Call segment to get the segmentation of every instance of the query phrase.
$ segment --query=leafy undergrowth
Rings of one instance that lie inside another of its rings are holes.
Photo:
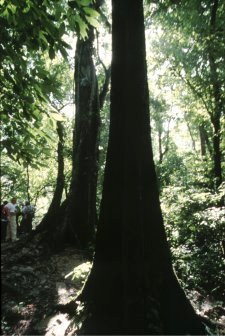
[[[2,243],[2,263],[1,267],[2,277],[2,335],[27,335],[68,336],[76,335],[77,326],[74,320],[77,308],[75,299],[79,292],[91,267],[91,263],[82,251],[77,250],[70,247],[59,253],[49,255],[45,255],[43,247],[38,244],[32,243],[25,245],[23,240],[13,243]],[[208,327],[209,334],[214,334],[221,335],[225,333],[225,329],[223,325],[225,321],[225,311],[222,307],[222,304],[210,297],[203,297],[199,292],[192,290],[187,293],[198,313],[202,316]]]

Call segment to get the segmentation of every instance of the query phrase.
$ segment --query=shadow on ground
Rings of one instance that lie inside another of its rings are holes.
[[[24,246],[24,242],[20,241],[15,243],[2,243],[1,256],[2,262],[1,266],[2,280],[2,330],[1,335],[49,335],[61,336],[65,334],[70,325],[72,320],[75,315],[76,306],[75,299],[90,269],[91,264],[87,259],[82,252],[70,247],[59,253],[51,255],[46,255],[42,246],[35,246],[35,244],[29,244],[29,247]]]

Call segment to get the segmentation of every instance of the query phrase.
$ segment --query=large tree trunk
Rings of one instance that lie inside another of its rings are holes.
[[[112,75],[111,94],[111,116],[110,131],[102,202],[96,240],[96,247],[93,267],[82,293],[79,299],[85,303],[86,311],[85,318],[80,334],[180,334],[203,334],[204,330],[195,313],[180,287],[172,269],[170,254],[165,234],[160,206],[150,138],[150,126],[148,108],[148,94],[145,55],[144,24],[142,1],[113,0],[113,23],[112,29],[113,39]]]
[[[76,48],[75,61],[75,92],[76,110],[75,125],[73,137],[73,156],[72,179],[69,194],[66,201],[68,201],[62,228],[63,235],[67,241],[73,241],[78,247],[83,248],[87,247],[93,241],[95,233],[97,219],[96,204],[97,181],[98,165],[98,153],[100,120],[100,110],[103,106],[108,88],[110,76],[110,70],[104,67],[105,73],[105,80],[99,94],[98,84],[95,67],[93,60],[93,52],[94,30],[92,26],[89,26],[88,37],[86,40],[78,39]],[[94,5],[94,9],[98,10],[103,2],[103,0],[97,0]]]
[[[98,162],[99,129],[100,123],[100,110],[103,106],[108,88],[110,77],[110,69],[105,69],[105,80],[99,94],[95,67],[92,59],[93,53],[93,45],[94,35],[93,28],[89,26],[89,34],[86,40],[77,40],[75,59],[75,98],[76,104],[75,125],[73,134],[72,179],[69,192],[65,201],[51,218],[51,223],[49,221],[45,227],[51,233],[53,245],[63,247],[65,243],[71,243],[79,248],[86,248],[89,244],[93,242],[97,219],[96,206],[96,197]],[[95,9],[98,9],[103,0],[98,0],[95,4]],[[50,223],[54,224],[54,229],[53,231]],[[42,224],[40,228],[44,227]]]
[[[97,218],[96,209],[97,164],[98,143],[99,129],[99,107],[97,79],[94,65],[92,57],[93,43],[94,36],[93,29],[90,28],[87,40],[78,40],[76,48],[75,63],[76,115],[73,142],[73,157],[72,180],[70,189],[69,200],[66,219],[67,231],[71,238],[75,240],[79,247],[85,247],[88,243],[93,241],[95,227]]]
[[[90,25],[88,33],[88,38],[85,40],[78,39],[76,48],[75,61],[75,90],[76,110],[75,125],[73,139],[73,157],[72,178],[69,195],[67,199],[68,203],[65,214],[65,219],[62,226],[62,230],[65,240],[74,242],[79,248],[86,248],[91,243],[93,243],[97,221],[96,200],[97,184],[98,162],[99,129],[100,127],[100,110],[103,106],[108,87],[110,75],[110,70],[106,71],[105,76],[105,81],[99,95],[98,84],[95,66],[93,60],[93,52],[94,30]],[[103,1],[97,0],[94,5],[95,10],[98,10]]]

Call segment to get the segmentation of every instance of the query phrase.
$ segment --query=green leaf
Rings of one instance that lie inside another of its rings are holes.
[[[65,121],[65,118],[61,115],[60,114],[55,112],[51,112],[50,115],[54,120],[59,121]]]
[[[9,6],[8,4],[8,9],[11,10],[12,14],[15,14],[17,9],[17,7],[15,5],[11,4]]]
[[[88,7],[84,7],[83,9],[85,12],[87,14],[92,17],[98,17],[99,15],[99,13],[95,10],[92,8]]]
[[[78,23],[81,37],[83,38],[87,37],[87,32],[88,28],[87,24],[83,21],[79,15],[75,15],[74,18],[74,20]]]
[[[72,49],[72,47],[67,43],[65,41],[61,41],[62,46],[63,46],[68,49]]]
[[[60,36],[64,35],[65,31],[65,27],[66,29],[65,24],[64,22],[60,24],[59,31],[59,36],[62,37]]]
[[[94,18],[93,17],[85,16],[85,17],[89,24],[95,28],[97,28],[99,26],[99,22]]]
[[[7,7],[1,15],[2,17],[6,17],[8,20],[9,14]]]
[[[91,4],[92,2],[92,0],[77,0],[78,4],[82,6],[87,6]]]
[[[66,49],[60,46],[59,49],[62,55],[66,60],[68,56],[68,54],[66,50],[64,50]]]
[[[52,46],[51,48],[50,46],[49,51],[49,55],[50,59],[54,59],[55,57],[55,52]]]
[[[60,6],[58,5],[56,5],[55,17],[56,21],[59,21],[61,17],[62,13],[62,10]]]
[[[23,9],[23,13],[28,13],[30,10],[30,5],[28,1],[26,1],[26,5],[28,6]]]
[[[40,40],[45,44],[43,45],[48,46],[48,42],[45,36],[44,37],[44,33],[45,32],[41,31],[39,33],[39,40]]]

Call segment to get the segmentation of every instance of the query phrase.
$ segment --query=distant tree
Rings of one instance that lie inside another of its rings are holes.
[[[170,137],[169,139],[171,117],[168,115],[168,111],[169,107],[166,103],[164,99],[156,98],[151,97],[150,102],[151,113],[152,119],[152,123],[157,134],[158,142],[158,161],[160,165],[162,164],[164,156],[165,156],[169,149],[169,143]]]
[[[62,115],[62,111],[67,105],[72,105],[73,99],[73,86],[71,86],[71,82],[73,79],[72,75],[72,71],[69,66],[68,63],[63,60],[54,60],[49,67],[48,80],[49,78],[49,86],[47,94],[49,99],[51,108],[56,112],[55,117],[57,119],[54,124],[58,142],[57,145],[57,155],[56,159],[57,163],[57,173],[55,186],[53,196],[47,212],[41,221],[38,227],[38,232],[44,229],[51,233],[53,225],[55,228],[55,223],[59,213],[62,199],[63,191],[65,186],[64,161],[64,156],[65,128],[64,124],[66,120]],[[50,238],[49,237],[46,233],[46,237]]]
[[[183,1],[181,6],[179,1],[175,2],[170,0],[163,2],[154,4],[153,10],[155,14],[160,14],[160,20],[162,24],[164,32],[160,43],[163,57],[167,63],[167,67],[171,69],[174,74],[182,79],[194,96],[196,101],[200,102],[202,107],[207,113],[211,129],[210,132],[204,126],[204,136],[206,142],[211,134],[210,140],[213,149],[212,153],[213,169],[212,174],[215,186],[218,187],[221,183],[223,179],[223,172],[222,168],[224,163],[222,141],[222,135],[224,131],[223,124],[223,120],[225,101],[224,88],[225,80],[224,61],[225,63],[224,51],[225,37],[224,30],[224,23],[225,17],[224,2],[219,0],[206,0],[199,2],[193,0]]]
[[[122,1],[112,0],[112,47],[113,53],[112,58],[111,109],[109,143],[107,157],[101,207],[97,233],[94,263],[89,277],[79,298],[83,302],[86,309],[80,334],[138,334],[205,334],[204,329],[181,288],[172,269],[171,258],[164,230],[160,206],[150,138],[147,77],[145,53],[144,23],[142,1]]]

